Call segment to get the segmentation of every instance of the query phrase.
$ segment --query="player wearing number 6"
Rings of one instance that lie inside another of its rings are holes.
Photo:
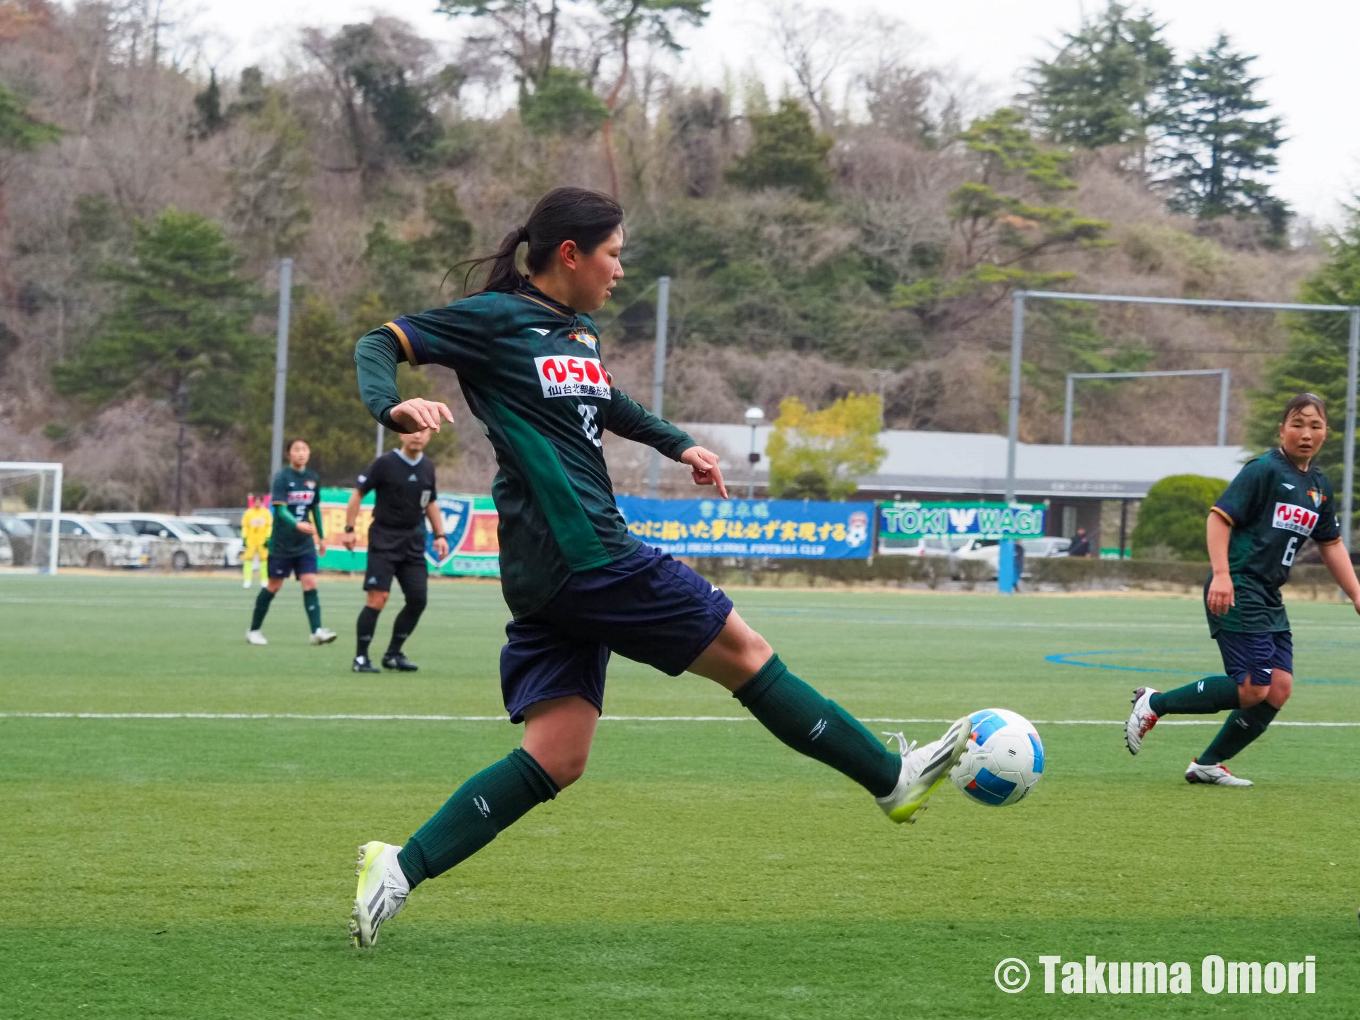
[[[895,822],[909,821],[962,755],[968,739],[968,717],[956,721],[942,738],[918,749],[903,738],[900,752],[891,751],[856,719],[789,671],[765,640],[742,620],[725,594],[686,566],[631,536],[617,508],[600,438],[604,430],[647,445],[690,467],[694,480],[728,498],[717,457],[673,425],[652,415],[612,384],[592,318],[622,277],[623,211],[610,197],[562,187],[542,198],[525,224],[505,237],[482,292],[438,310],[401,317],[362,337],[356,349],[360,391],[371,413],[389,428],[408,433],[452,420],[446,405],[422,399],[401,399],[395,383],[399,361],[438,364],[456,370],[462,391],[493,446],[499,466],[492,492],[498,509],[502,586],[512,617],[500,658],[501,691],[511,722],[525,722],[523,745],[467,780],[403,846],[371,841],[361,851],[352,933],[357,945],[372,945],[380,925],[401,908],[411,888],[456,866],[537,805],[553,798],[583,773],[603,703],[606,666],[612,651],[675,676],[688,670],[723,686],[779,740],[860,783]],[[516,268],[516,251],[527,242],[528,279]],[[667,811],[664,797],[638,811]]]
[[[1293,679],[1292,635],[1279,588],[1286,583],[1300,544],[1309,538],[1317,542],[1330,573],[1360,613],[1360,584],[1342,542],[1333,489],[1327,476],[1312,463],[1327,434],[1326,404],[1314,394],[1303,393],[1289,401],[1279,427],[1280,447],[1246,464],[1212,508],[1207,521],[1207,540],[1212,569],[1204,594],[1211,636],[1218,642],[1227,675],[1211,676],[1164,693],[1142,686],[1134,692],[1134,708],[1126,723],[1126,746],[1137,755],[1143,738],[1163,714],[1212,714],[1224,709],[1233,710],[1209,746],[1186,770],[1187,782],[1242,787],[1254,784],[1231,773],[1222,765],[1262,734],[1290,696]]]

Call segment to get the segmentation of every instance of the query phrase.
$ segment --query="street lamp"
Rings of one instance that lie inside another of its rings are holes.
[[[744,417],[751,430],[751,436],[750,451],[748,455],[749,472],[748,499],[754,499],[755,485],[755,465],[760,461],[760,455],[756,450],[756,431],[759,424],[763,421],[765,416],[763,411],[760,407],[752,406],[746,410]]]

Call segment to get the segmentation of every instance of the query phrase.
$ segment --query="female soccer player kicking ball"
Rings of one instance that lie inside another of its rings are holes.
[[[1309,536],[1319,544],[1324,564],[1360,613],[1360,584],[1341,540],[1332,484],[1312,462],[1326,437],[1327,415],[1322,399],[1306,392],[1289,401],[1279,428],[1280,447],[1245,465],[1211,510],[1206,526],[1212,574],[1204,589],[1210,634],[1218,643],[1227,675],[1211,676],[1164,693],[1144,686],[1134,691],[1133,710],[1126,723],[1126,746],[1136,755],[1146,734],[1166,714],[1206,714],[1233,710],[1207,749],[1190,764],[1184,776],[1188,782],[1249,788],[1253,782],[1234,776],[1223,764],[1264,732],[1291,694],[1293,679],[1292,638],[1279,587],[1286,583],[1300,543]]]
[[[603,702],[606,665],[612,650],[673,676],[688,671],[718,682],[781,741],[859,782],[894,822],[909,822],[967,746],[967,716],[929,745],[890,751],[851,715],[790,672],[764,639],[743,622],[724,593],[687,567],[630,535],[617,508],[599,437],[603,429],[648,445],[691,468],[694,480],[728,498],[717,457],[676,427],[650,414],[615,386],[601,359],[597,327],[587,314],[603,306],[623,272],[618,259],[624,243],[622,207],[602,194],[562,187],[540,199],[526,225],[508,234],[496,255],[484,291],[443,308],[398,318],[361,338],[356,349],[360,390],[371,413],[387,427],[404,432],[438,427],[452,416],[444,403],[400,398],[395,383],[398,361],[441,365],[456,370],[464,396],[492,442],[500,468],[492,489],[500,519],[502,587],[512,615],[500,661],[503,696],[512,723],[525,722],[523,746],[471,777],[402,847],[374,841],[361,847],[351,935],[360,947],[374,944],[380,925],[400,911],[411,889],[461,863],[535,806],[554,797],[583,774]],[[527,280],[515,267],[519,244],[527,242]]]

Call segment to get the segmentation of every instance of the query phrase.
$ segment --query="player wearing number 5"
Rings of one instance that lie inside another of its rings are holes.
[[[1262,734],[1289,697],[1293,680],[1292,632],[1280,595],[1302,541],[1313,538],[1330,573],[1360,613],[1360,584],[1341,539],[1333,488],[1325,474],[1312,463],[1327,435],[1326,406],[1318,396],[1303,392],[1288,402],[1279,429],[1280,447],[1246,464],[1212,508],[1207,521],[1207,543],[1213,572],[1204,589],[1210,634],[1218,643],[1227,675],[1210,676],[1166,693],[1139,687],[1126,728],[1126,746],[1137,755],[1143,737],[1165,714],[1208,714],[1231,708],[1231,714],[1209,746],[1186,770],[1187,782],[1240,787],[1254,784],[1231,773],[1222,765]]]
[[[427,518],[434,535],[435,553],[441,560],[449,554],[438,505],[434,464],[423,453],[431,432],[427,429],[402,435],[401,449],[390,451],[375,459],[359,477],[348,504],[342,544],[351,551],[356,544],[355,527],[363,496],[371,490],[375,493],[374,511],[367,538],[367,561],[364,578],[366,601],[357,621],[357,648],[351,671],[367,673],[380,672],[367,656],[379,615],[388,599],[394,577],[399,583],[406,603],[394,623],[391,641],[381,660],[385,669],[414,672],[418,667],[404,655],[403,646],[426,607],[429,570],[425,555]]]

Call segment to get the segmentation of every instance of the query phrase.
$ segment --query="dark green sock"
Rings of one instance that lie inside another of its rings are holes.
[[[1149,707],[1159,716],[1170,714],[1212,714],[1227,709],[1235,709],[1240,705],[1238,684],[1224,674],[1207,677],[1172,690],[1154,694],[1149,700]]]
[[[449,799],[406,843],[398,855],[398,861],[411,886],[447,871],[488,844],[501,832],[534,807],[555,797],[559,790],[554,781],[528,752],[519,747],[503,759],[468,779]]]
[[[876,797],[886,796],[896,788],[902,761],[857,720],[790,672],[776,654],[745,684],[733,694],[742,705],[776,737],[795,750],[836,769],[866,788]]]
[[[262,587],[258,593],[255,602],[250,629],[255,631],[260,629],[274,597],[275,593],[266,588]]]
[[[303,599],[311,633],[315,631],[321,627],[321,612],[319,598],[319,593],[315,590],[303,591]]]
[[[1265,731],[1279,710],[1264,700],[1254,705],[1231,713],[1207,749],[1195,760],[1204,765],[1214,765],[1230,759],[1240,752]]]

